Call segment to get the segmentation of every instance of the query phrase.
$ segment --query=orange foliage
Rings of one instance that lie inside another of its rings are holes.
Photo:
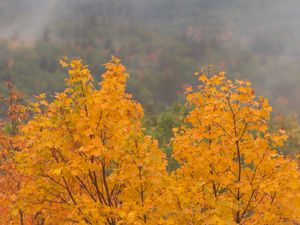
[[[65,59],[60,61],[62,66],[68,68],[67,88],[62,92],[57,94],[52,102],[47,102],[45,94],[37,95],[37,100],[26,108],[20,105],[20,96],[9,83],[9,97],[4,101],[9,105],[8,114],[9,122],[2,124],[0,135],[1,158],[0,171],[0,224],[40,225],[45,224],[139,225],[176,224],[268,224],[293,224],[300,221],[300,176],[297,162],[277,152],[287,138],[284,130],[272,133],[269,129],[269,120],[271,109],[266,99],[256,96],[249,82],[227,80],[223,71],[211,77],[199,75],[201,83],[195,92],[190,86],[187,90],[187,101],[193,108],[185,119],[186,124],[179,128],[174,128],[175,137],[172,142],[174,157],[181,166],[169,176],[166,171],[166,156],[160,151],[156,140],[146,135],[142,127],[143,107],[126,92],[127,73],[120,60],[113,57],[109,63],[105,64],[106,71],[102,76],[102,80],[98,85],[94,85],[94,80],[87,66],[82,65],[80,60],[69,61]],[[29,119],[26,113],[29,109],[33,117]]]

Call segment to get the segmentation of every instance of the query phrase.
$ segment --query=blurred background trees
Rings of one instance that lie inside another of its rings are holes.
[[[15,1],[1,0],[0,5],[0,81],[12,80],[20,90],[29,95],[36,94],[46,90],[50,94],[63,89],[63,75],[56,62],[63,55],[83,58],[86,63],[93,65],[90,70],[95,73],[100,67],[99,62],[104,62],[113,54],[124,59],[131,74],[129,88],[145,106],[148,112],[160,112],[183,97],[182,93],[186,85],[194,83],[190,75],[204,65],[211,64],[227,71],[231,78],[247,79],[253,82],[258,92],[270,98],[275,110],[285,113],[293,112],[299,114],[300,110],[299,93],[298,87],[300,82],[298,58],[300,51],[299,17],[297,10],[299,3],[294,0],[289,0],[283,5],[280,0],[270,1],[255,0],[250,2],[234,0],[221,1],[189,0],[184,1],[172,0],[155,0],[151,1],[141,0],[59,0],[25,0]],[[4,89],[2,84],[0,90]]]

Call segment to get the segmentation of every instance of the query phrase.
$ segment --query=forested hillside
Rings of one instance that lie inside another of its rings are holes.
[[[29,96],[45,91],[50,94],[62,89],[64,76],[56,63],[61,56],[79,57],[92,66],[91,71],[97,74],[101,65],[113,54],[123,59],[132,75],[128,87],[143,104],[148,112],[159,112],[181,99],[186,86],[195,82],[190,75],[195,71],[210,64],[215,65],[215,70],[225,70],[230,78],[247,79],[254,83],[258,93],[269,97],[276,111],[287,113],[299,113],[299,87],[300,80],[298,59],[300,51],[299,15],[297,11],[298,1],[288,0],[283,6],[279,0],[259,0],[249,1],[227,0],[223,1],[213,0],[209,1],[203,0],[155,0],[151,1],[141,0],[64,0],[60,1],[34,0],[7,1],[2,0],[0,4],[1,29],[0,58],[0,81],[12,80],[18,88]],[[5,90],[1,81],[1,90]]]

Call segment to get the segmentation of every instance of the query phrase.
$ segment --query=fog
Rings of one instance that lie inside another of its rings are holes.
[[[252,50],[266,53],[274,51],[278,56],[283,58],[287,55],[298,54],[300,50],[300,17],[299,10],[300,2],[296,0],[256,0],[250,1],[242,0],[188,0],[184,1],[172,0],[155,0],[151,1],[139,0],[60,0],[0,0],[1,26],[0,34],[2,38],[8,38],[17,34],[20,39],[30,40],[39,38],[46,27],[53,26],[54,19],[63,17],[67,14],[70,7],[74,9],[78,6],[89,3],[98,7],[96,10],[92,8],[88,10],[99,17],[108,17],[113,20],[126,18],[140,24],[163,25],[165,29],[176,27],[182,29],[189,26],[210,26],[212,33],[215,27],[221,27],[230,34],[230,41],[241,43],[245,47],[251,48]],[[76,15],[73,15],[73,19],[78,19]],[[198,7],[193,8],[194,4]]]
[[[30,41],[35,40],[41,36],[45,28],[50,24],[51,24],[52,18],[55,18],[55,9],[57,6],[57,0],[29,0],[25,1],[7,0],[1,0],[0,6],[1,24],[0,22],[1,27],[0,36],[3,38],[10,38],[16,36],[22,40],[26,41]]]

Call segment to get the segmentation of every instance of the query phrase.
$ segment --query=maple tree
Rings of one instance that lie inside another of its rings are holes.
[[[277,152],[277,148],[282,145],[286,138],[285,131],[270,132],[268,126],[271,109],[266,99],[262,97],[256,97],[250,82],[226,80],[224,72],[208,77],[203,74],[197,75],[202,83],[195,92],[191,87],[187,91],[187,102],[193,107],[186,119],[186,124],[178,129],[174,129],[175,137],[173,141],[174,157],[182,166],[172,175],[176,182],[174,190],[177,199],[178,211],[176,216],[180,224],[293,224],[300,221],[299,172],[297,162]]]
[[[165,210],[161,208],[164,202],[164,182],[167,182],[165,157],[158,148],[155,140],[145,135],[141,125],[143,111],[140,104],[132,100],[130,95],[125,92],[126,80],[128,76],[123,65],[114,57],[110,62],[104,65],[107,71],[102,75],[103,80],[97,89],[93,84],[93,79],[87,66],[82,65],[81,60],[74,60],[69,63],[62,59],[61,64],[69,69],[69,76],[66,80],[67,88],[62,93],[57,93],[53,102],[49,104],[45,99],[45,95],[40,95],[36,103],[31,104],[31,110],[35,113],[33,119],[20,129],[19,141],[25,143],[22,150],[17,155],[18,169],[32,178],[21,191],[17,206],[23,208],[29,215],[34,209],[46,224],[155,224],[161,219]]]
[[[23,208],[14,208],[20,190],[22,186],[29,178],[25,176],[16,169],[17,166],[14,155],[21,149],[22,145],[17,139],[19,127],[27,117],[26,108],[21,104],[22,96],[20,92],[16,91],[11,81],[7,81],[6,85],[8,89],[8,97],[2,97],[1,100],[7,107],[7,119],[0,124],[1,129],[0,134],[0,148],[1,152],[0,163],[0,200],[1,204],[0,209],[0,224],[22,224],[30,222],[30,217],[23,215]],[[14,213],[10,214],[11,209]]]

